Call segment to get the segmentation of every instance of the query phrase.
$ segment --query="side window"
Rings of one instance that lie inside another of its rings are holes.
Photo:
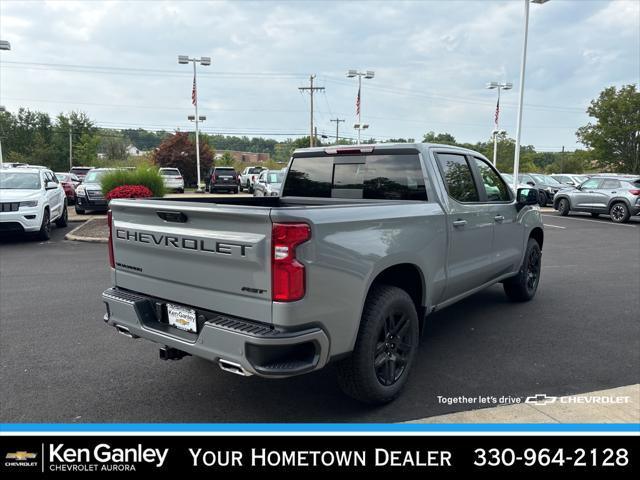
[[[485,161],[479,158],[474,157],[474,160],[481,176],[482,182],[483,182],[488,201],[493,202],[510,201],[511,197],[510,196],[508,187],[498,173]]]
[[[289,169],[283,192],[283,196],[294,196],[330,198],[332,190],[332,177],[333,157],[298,157],[294,158]]]
[[[600,187],[602,189],[613,189],[620,188],[621,186],[620,182],[617,180],[610,179],[605,179]]]
[[[532,176],[526,175],[519,175],[519,179],[520,183],[524,183],[530,185],[535,186],[536,183]]]
[[[600,180],[596,179],[592,179],[582,184],[582,189],[597,189],[601,182]]]
[[[456,200],[463,202],[475,202],[479,201],[479,196],[470,168],[464,155],[443,153],[438,153],[437,158],[449,195]]]

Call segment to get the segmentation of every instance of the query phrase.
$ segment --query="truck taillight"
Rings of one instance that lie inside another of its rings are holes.
[[[107,214],[107,222],[109,231],[108,242],[109,262],[111,268],[115,268],[114,252],[113,248],[112,225],[112,213],[110,209]]]
[[[305,295],[305,266],[296,259],[296,246],[310,239],[311,233],[309,225],[302,223],[274,223],[272,230],[272,300],[286,302],[299,300]]]

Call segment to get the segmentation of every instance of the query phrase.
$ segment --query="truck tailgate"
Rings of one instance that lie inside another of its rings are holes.
[[[270,208],[185,202],[128,200],[111,201],[112,219],[112,233],[115,263],[115,285],[176,303],[264,322],[271,322],[271,289],[270,254],[271,232]]]

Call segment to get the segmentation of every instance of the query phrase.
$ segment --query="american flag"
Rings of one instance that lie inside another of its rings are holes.
[[[360,113],[360,88],[359,88],[356,101],[356,115],[359,115]]]
[[[499,114],[499,99],[498,99],[496,107],[496,109],[494,117],[494,122],[497,129],[498,124]]]
[[[194,76],[192,91],[192,104],[195,106],[197,102],[197,94],[196,81],[196,77]]]

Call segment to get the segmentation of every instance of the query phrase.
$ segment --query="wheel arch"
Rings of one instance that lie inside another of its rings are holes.
[[[529,238],[532,238],[537,241],[538,245],[539,245],[541,250],[543,249],[544,237],[544,232],[542,228],[540,227],[537,227],[533,228],[529,235]]]
[[[561,195],[556,195],[554,198],[553,208],[557,210],[560,200],[565,199],[568,201],[569,205],[570,208],[571,206],[571,201],[569,197],[569,196],[563,194]]]
[[[609,201],[607,207],[607,213],[615,203],[625,203],[626,207],[631,210],[631,205],[628,199],[627,199],[623,197],[615,197],[610,200]]]
[[[378,273],[369,284],[365,298],[365,302],[367,301],[370,293],[374,286],[383,284],[397,287],[407,292],[413,301],[416,308],[421,329],[425,314],[426,292],[425,279],[424,274],[418,266],[412,263],[400,263],[388,267]]]

